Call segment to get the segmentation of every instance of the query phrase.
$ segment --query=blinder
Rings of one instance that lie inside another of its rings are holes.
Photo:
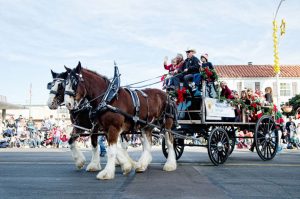
[[[47,89],[50,90],[52,90],[50,89],[54,86],[54,82],[49,82],[47,85]]]
[[[84,81],[81,74],[76,73],[72,72],[70,74],[69,72],[68,78],[65,80],[64,85],[65,83],[64,87],[65,86],[70,83],[72,88],[72,91],[66,91],[65,89],[65,95],[68,95],[74,97],[76,96],[76,92],[78,85],[79,81]]]

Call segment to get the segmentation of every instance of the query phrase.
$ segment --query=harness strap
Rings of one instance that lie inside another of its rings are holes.
[[[132,118],[133,122],[134,122],[134,126],[136,126],[136,124],[139,119],[140,105],[140,101],[136,91],[134,90],[128,89],[130,88],[124,88],[130,93],[134,108],[135,108],[135,114]]]

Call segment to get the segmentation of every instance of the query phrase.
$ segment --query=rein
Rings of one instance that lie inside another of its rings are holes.
[[[162,76],[159,76],[157,77],[153,78],[138,82],[126,85],[125,87],[136,88],[142,88],[157,84],[162,82],[165,80],[160,80],[153,83],[148,84],[140,86],[130,86],[133,85],[149,81],[155,79],[157,79],[159,77],[159,78]],[[180,72],[182,73],[176,73],[178,74],[174,75],[171,77],[165,78],[168,79],[169,79],[180,75],[184,73],[185,72]]]

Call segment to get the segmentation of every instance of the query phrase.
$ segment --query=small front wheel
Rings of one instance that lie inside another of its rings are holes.
[[[208,145],[208,151],[209,157],[213,164],[217,166],[220,164],[223,164],[227,159],[229,155],[230,145],[230,140],[227,133],[223,128],[218,127],[214,129],[213,129],[210,134],[209,136]]]

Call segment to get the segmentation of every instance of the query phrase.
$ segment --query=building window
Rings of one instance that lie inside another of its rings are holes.
[[[255,82],[255,91],[261,91],[260,88],[260,82]]]
[[[253,91],[254,87],[253,82],[247,81],[245,81],[244,84],[245,89],[252,89]]]
[[[297,95],[298,94],[297,91],[298,91],[297,82],[292,82],[292,88],[293,96]]]
[[[242,82],[237,82],[237,86],[236,87],[239,94],[242,90]]]
[[[280,96],[291,96],[291,85],[288,83],[280,83]]]

